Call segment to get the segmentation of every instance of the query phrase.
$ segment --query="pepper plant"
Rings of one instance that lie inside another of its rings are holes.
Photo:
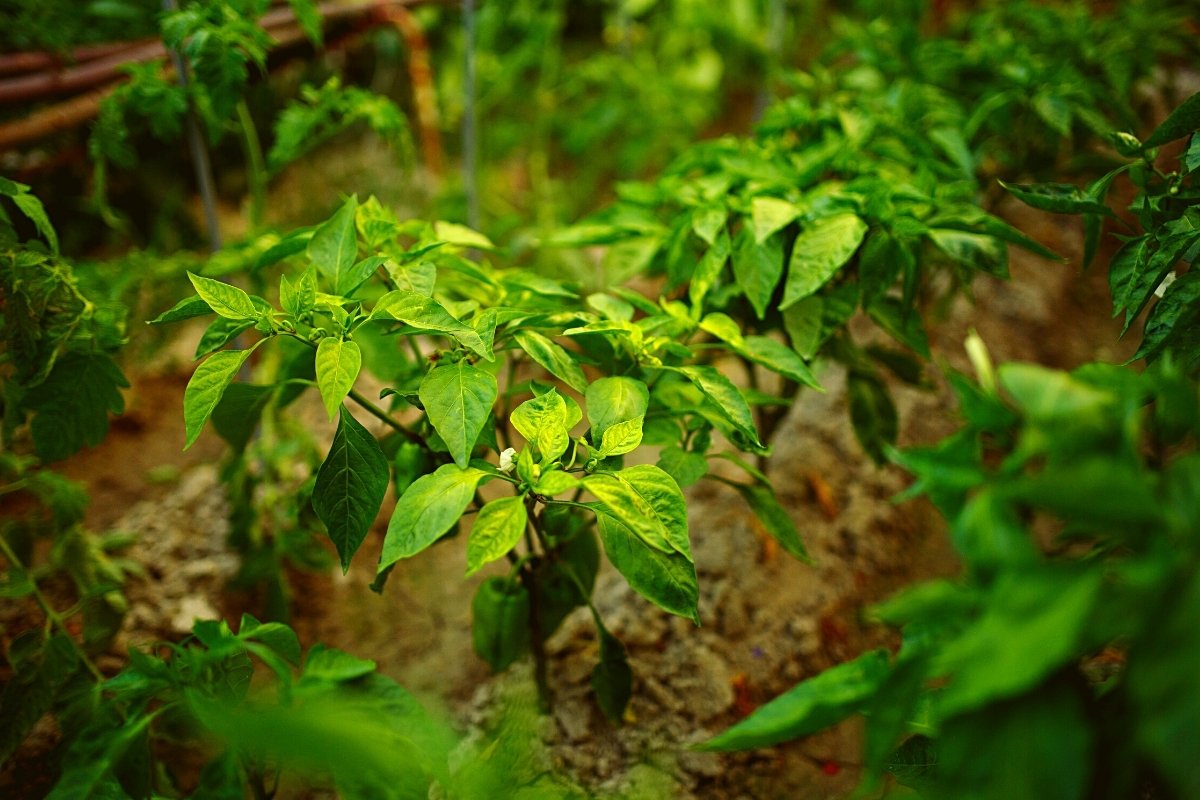
[[[785,334],[793,352],[806,359],[827,358],[848,368],[851,418],[863,447],[879,462],[896,435],[896,415],[882,375],[886,371],[910,383],[921,383],[921,359],[931,357],[923,315],[981,274],[1007,278],[1007,242],[1052,259],[1056,255],[981,207],[973,156],[964,139],[962,114],[935,88],[910,81],[891,85],[877,68],[862,66],[837,76],[820,69],[791,76],[797,93],[768,109],[753,138],[726,138],[692,146],[655,183],[619,184],[616,204],[547,239],[547,244],[570,247],[608,245],[603,262],[608,280],[618,281],[643,271],[664,276],[665,290],[702,318],[707,330],[752,362],[756,360],[723,332],[744,327],[766,335]],[[901,347],[862,346],[855,342],[846,323],[861,309]],[[779,415],[762,413],[763,433],[769,437]],[[794,392],[803,381],[784,386],[784,395]]]
[[[473,602],[475,650],[497,670],[532,649],[544,704],[549,696],[541,645],[574,606],[589,605],[601,550],[636,591],[664,610],[699,622],[698,591],[682,490],[708,472],[708,458],[721,456],[744,466],[749,480],[735,483],[785,550],[804,559],[804,545],[763,475],[732,452],[714,450],[714,433],[747,453],[767,452],[754,425],[751,406],[774,398],[738,388],[711,362],[739,352],[794,381],[815,384],[803,358],[771,338],[740,335],[730,320],[722,325],[723,343],[691,341],[713,325],[677,301],[652,301],[624,289],[580,299],[577,288],[524,270],[497,268],[470,253],[495,249],[483,235],[451,223],[400,222],[372,198],[361,204],[352,196],[324,224],[286,236],[258,261],[261,269],[285,260],[276,305],[209,277],[190,275],[196,294],[159,317],[164,322],[216,314],[204,336],[206,357],[188,383],[183,406],[189,447],[210,418],[223,437],[232,438],[226,419],[246,436],[268,406],[287,406],[304,388],[315,388],[329,421],[337,423],[331,446],[312,483],[312,504],[347,571],[393,484],[397,495],[376,569],[381,590],[391,569],[467,525],[466,574],[507,558],[507,575],[495,574],[482,584]],[[600,663],[592,676],[602,710],[619,720],[630,693],[631,677],[622,647],[591,606],[601,640]],[[282,364],[269,384],[234,382],[263,346],[278,346]],[[384,385],[378,401],[364,394],[365,372]],[[352,406],[379,429],[373,433],[352,411]]]

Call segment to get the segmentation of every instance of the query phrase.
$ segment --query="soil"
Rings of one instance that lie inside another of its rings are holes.
[[[778,551],[739,497],[721,485],[703,482],[689,492],[689,523],[701,589],[701,627],[667,615],[638,597],[611,568],[600,574],[595,603],[610,629],[625,642],[636,677],[628,724],[615,729],[604,720],[590,696],[589,676],[598,648],[587,613],[577,610],[548,642],[554,710],[538,729],[540,759],[596,795],[635,798],[838,798],[848,796],[858,778],[859,728],[853,722],[794,743],[742,754],[705,754],[687,750],[805,678],[872,647],[897,645],[893,632],[863,622],[863,610],[903,585],[957,570],[943,524],[927,502],[892,503],[908,480],[896,467],[875,468],[855,441],[845,411],[845,375],[830,369],[820,376],[827,391],[801,394],[776,432],[768,470],[814,559],[810,567]],[[92,528],[130,530],[139,536],[127,555],[145,566],[147,576],[127,586],[131,611],[111,653],[186,633],[193,619],[223,614],[234,622],[246,598],[224,592],[239,563],[226,544],[226,506],[216,473],[222,445],[209,433],[184,454],[181,409],[187,370],[169,355],[158,370],[135,376],[126,411],[102,445],[65,463],[65,474],[84,482],[93,498],[87,518]],[[489,726],[508,697],[529,693],[532,677],[526,664],[494,677],[470,649],[470,600],[483,574],[467,580],[461,542],[438,546],[395,569],[382,597],[367,589],[385,525],[379,524],[349,573],[293,573],[294,624],[306,647],[318,641],[376,660],[378,667],[470,732]],[[1006,202],[1002,215],[1071,261],[1065,265],[1012,251],[1012,281],[977,280],[974,304],[959,300],[933,329],[935,359],[966,372],[962,343],[969,329],[978,330],[996,361],[1029,360],[1053,367],[1071,367],[1092,359],[1121,361],[1130,354],[1109,318],[1107,290],[1101,272],[1079,273],[1080,227]],[[901,445],[932,442],[954,429],[953,399],[932,367],[932,391],[893,385],[901,422]],[[854,333],[865,341],[878,334],[860,319]],[[114,654],[100,663],[113,670],[120,660]]]

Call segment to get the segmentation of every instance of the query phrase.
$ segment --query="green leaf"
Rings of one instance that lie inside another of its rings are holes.
[[[763,243],[773,234],[782,229],[795,220],[801,214],[802,209],[794,203],[769,196],[759,196],[753,198],[751,202],[751,217],[754,240],[758,243]]]
[[[1063,666],[1077,661],[1088,644],[1086,629],[1102,587],[1100,571],[1078,572],[1057,567],[1001,575],[993,588],[983,616],[942,649],[934,666],[936,674],[953,676],[938,697],[939,712],[949,716],[979,708],[998,699],[1017,696],[1036,687],[1045,678]]]
[[[632,695],[633,672],[629,666],[625,646],[603,627],[598,625],[599,645],[599,662],[594,668],[591,675],[591,685],[596,696],[597,702],[605,716],[613,724],[618,724],[623,720],[624,714]]]
[[[740,351],[751,360],[799,384],[824,391],[808,366],[797,354],[794,350],[770,337],[762,336],[749,336],[744,339],[744,346]]]
[[[915,308],[905,309],[897,298],[885,296],[874,303],[868,308],[868,312],[873,320],[890,335],[898,341],[920,354],[927,359],[931,358],[927,336],[922,324],[920,315]]]
[[[896,410],[886,386],[875,376],[852,374],[848,380],[848,392],[852,425],[859,443],[878,465],[887,461],[886,449],[894,444],[898,434],[898,420]]]
[[[44,641],[37,652],[24,663],[14,664],[15,672],[6,680],[0,699],[0,720],[4,721],[0,728],[0,762],[7,762],[37,723],[52,707],[59,692],[79,664],[78,655],[72,643],[65,635],[59,634]],[[9,652],[10,662],[13,654],[14,647]]]
[[[515,338],[520,347],[537,363],[577,392],[584,393],[587,388],[587,381],[581,368],[568,351],[548,338],[534,331],[522,330],[517,333]]]
[[[50,246],[53,253],[57,254],[59,250],[59,242],[56,232],[47,215],[40,199],[31,194],[23,192],[10,195],[13,202],[29,220],[33,222],[38,231]]]
[[[354,264],[337,275],[335,286],[335,293],[344,296],[349,296],[362,284],[378,271],[379,267],[387,264],[391,260],[386,256],[377,255],[368,257]],[[388,270],[390,276],[392,270]]]
[[[188,272],[188,276],[199,297],[219,316],[233,320],[257,320],[260,315],[249,295],[235,286]]]
[[[1090,198],[1078,187],[1071,184],[1049,183],[1030,185],[1007,184],[999,180],[1000,185],[1019,200],[1034,208],[1052,213],[1071,214],[1098,214],[1106,216],[1114,216],[1111,210],[1105,205]]]
[[[859,217],[845,212],[817,220],[805,228],[796,239],[793,247],[782,301],[779,306],[781,310],[814,293],[831,279],[843,265],[847,263],[857,250],[865,237],[868,227]]]
[[[209,357],[196,369],[188,383],[184,395],[184,416],[186,436],[185,450],[194,444],[206,422],[220,401],[227,388],[233,380],[252,351],[247,350],[217,352]]]
[[[1008,363],[1001,365],[998,371],[1001,385],[1012,397],[1017,407],[1030,419],[1039,423],[1056,425],[1068,422],[1076,423],[1086,418],[1095,418],[1114,402],[1111,394],[1096,388],[1066,373],[1034,364]]]
[[[1126,320],[1122,331],[1123,335],[1149,302],[1155,291],[1166,276],[1174,269],[1177,262],[1194,246],[1200,241],[1200,232],[1192,231],[1185,231],[1167,236],[1144,262],[1139,261],[1133,274],[1129,280],[1124,298],[1127,309]]]
[[[365,538],[382,504],[389,482],[389,462],[375,439],[344,406],[338,406],[340,413],[339,423],[329,452],[317,472],[312,497],[313,509],[325,527],[338,552],[344,573],[348,570],[351,559]]]
[[[828,727],[860,711],[885,679],[889,670],[888,652],[881,649],[868,652],[851,661],[831,668],[803,682],[758,709],[747,718],[702,744],[699,749],[726,752],[765,747],[805,736]]]
[[[730,423],[753,443],[761,446],[751,411],[745,399],[734,384],[716,368],[705,365],[667,368],[683,375],[705,394],[708,400],[712,401]]]
[[[727,232],[721,230],[716,240],[706,251],[692,273],[689,289],[689,300],[694,308],[699,309],[703,307],[703,302],[708,293],[717,282],[724,267],[732,251],[732,245]]]
[[[532,488],[533,493],[546,497],[552,497],[576,489],[581,485],[580,480],[573,475],[564,471],[555,469],[544,471]]]
[[[1188,570],[1190,577],[1163,597],[1159,607],[1142,607],[1146,623],[1139,638],[1132,646],[1126,685],[1130,704],[1139,721],[1132,732],[1145,756],[1156,764],[1179,797],[1200,797],[1200,772],[1196,769],[1195,724],[1200,708],[1200,693],[1193,669],[1189,669],[1200,650],[1200,629],[1195,625],[1194,610],[1200,606],[1200,578],[1194,570]]]
[[[802,561],[809,562],[810,558],[795,525],[787,511],[782,507],[771,486],[758,483],[752,484],[734,483],[729,484],[734,486],[757,516],[765,529],[781,546],[789,554]]]
[[[485,346],[478,332],[454,317],[436,300],[418,293],[395,289],[380,298],[370,316],[371,319],[392,318],[418,329],[448,334],[453,337],[465,347],[489,361],[495,360],[491,350]]]
[[[434,368],[422,380],[418,393],[430,422],[446,444],[455,463],[464,468],[468,466],[470,455],[487,420],[498,394],[497,380],[493,375],[471,365],[464,359],[453,364]]]
[[[557,459],[566,449],[570,441],[568,426],[567,406],[562,396],[552,389],[545,393],[521,404],[510,414],[510,420],[516,430],[529,442],[536,445],[544,461],[548,462]]]
[[[1187,99],[1178,107],[1161,123],[1144,143],[1146,147],[1157,147],[1183,137],[1200,129],[1200,93],[1196,93]]]
[[[966,232],[953,229],[933,228],[928,233],[929,239],[946,255],[955,262],[970,269],[982,271],[1003,278],[1008,278],[1007,250],[1001,241],[991,235]]]
[[[1130,288],[1135,275],[1144,270],[1151,254],[1150,246],[1153,239],[1148,235],[1142,236],[1125,242],[1111,258],[1109,262],[1109,285],[1113,303],[1112,316],[1116,316],[1129,304]]]
[[[682,489],[694,484],[708,472],[708,465],[707,460],[702,454],[685,451],[676,445],[662,448],[657,466],[671,476]]]
[[[971,798],[981,800],[1011,800],[1015,798],[1053,797],[1057,800],[1082,800],[1087,796],[1096,752],[1092,746],[1094,722],[1090,720],[1079,687],[1073,682],[1059,681],[1005,703],[995,703],[976,713],[955,717],[943,725],[936,740],[936,766],[930,777],[936,779],[936,790],[928,796],[939,798]],[[1006,764],[1006,769],[995,769],[995,764]],[[1016,652],[1016,648],[1006,647],[1005,652]]]
[[[306,254],[321,273],[331,280],[334,286],[340,286],[343,281],[342,275],[352,268],[357,259],[357,234],[355,224],[355,218],[358,205],[357,196],[352,194],[331,218],[316,228],[306,246]]]
[[[732,257],[733,271],[735,278],[760,320],[764,318],[765,312],[783,273],[783,245],[780,237],[772,237],[761,241],[756,239],[747,228],[743,228],[736,239]]]
[[[641,444],[644,418],[638,417],[633,419],[614,424],[605,430],[599,450],[595,455],[599,458],[604,458],[626,454],[636,449]]]
[[[530,611],[529,594],[524,586],[515,580],[494,576],[482,583],[476,593],[472,603],[472,641],[476,654],[488,664],[495,673],[505,669],[530,649],[529,615]]]
[[[302,228],[291,232],[266,250],[259,256],[251,270],[254,273],[304,251],[312,237],[313,229],[309,228]]]
[[[516,546],[525,530],[528,519],[524,496],[507,496],[490,501],[479,511],[472,528],[467,548],[467,576],[472,575],[488,563],[503,557]]]
[[[327,647],[318,642],[309,651],[305,660],[301,676],[304,683],[317,682],[340,683],[357,680],[375,672],[377,666],[374,661],[360,658],[336,648]]]
[[[454,464],[444,464],[434,472],[419,478],[411,484],[398,501],[390,521],[378,570],[380,572],[400,559],[411,557],[425,549],[455,524],[471,501],[478,484],[489,476],[483,470],[473,467],[463,469]]]
[[[677,484],[666,472],[654,465],[639,465],[616,472],[598,472],[584,477],[583,486],[601,501],[603,511],[614,517],[644,540],[649,545],[665,553],[676,552],[691,560],[690,543],[688,536],[686,503]]]
[[[262,643],[290,663],[297,666],[300,664],[301,648],[298,637],[292,629],[283,623],[275,622],[261,623],[251,615],[243,613],[239,624],[237,638],[244,641],[256,641]]]
[[[224,348],[246,331],[254,327],[255,323],[249,320],[233,320],[222,317],[216,317],[206,328],[197,344],[194,358],[199,359]]]
[[[211,307],[201,297],[193,296],[182,299],[170,309],[164,312],[146,324],[168,324],[214,313]]]
[[[722,206],[709,206],[696,209],[691,216],[692,228],[699,237],[709,245],[713,245],[719,233],[724,229],[728,216],[728,210]]]
[[[336,416],[343,400],[353,387],[361,368],[362,359],[359,344],[331,336],[321,340],[317,348],[315,362],[317,384],[330,421]]]
[[[1192,270],[1172,283],[1151,312],[1145,324],[1142,343],[1130,361],[1142,358],[1152,358],[1169,343],[1181,323],[1186,323],[1188,327],[1195,327],[1197,314],[1200,310],[1200,271]]]
[[[585,393],[586,411],[593,439],[603,441],[604,432],[614,424],[644,416],[648,408],[649,392],[645,383],[632,378],[617,376],[600,378],[588,386]]]
[[[259,425],[262,413],[268,404],[274,392],[275,386],[241,383],[232,383],[226,389],[217,405],[211,413],[211,419],[214,429],[230,446],[236,452],[243,451]]]
[[[455,246],[486,250],[496,250],[495,246],[488,237],[464,225],[438,220],[435,224],[435,236],[440,240]]]
[[[121,371],[109,356],[101,354],[68,354],[57,361],[44,381],[28,391],[21,401],[22,407],[35,412],[30,426],[35,452],[43,462],[61,460],[85,446],[95,447],[103,440],[109,429],[108,413],[121,413],[124,409],[124,400],[119,389],[130,386]]]
[[[803,358],[810,359],[816,354],[822,341],[822,323],[824,303],[821,297],[813,295],[788,307],[783,313],[784,327],[794,350]]]
[[[597,518],[602,544],[610,562],[626,579],[632,588],[652,603],[666,611],[693,620],[698,626],[700,622],[697,606],[699,591],[694,564],[679,553],[665,553],[650,547],[638,536],[615,517],[602,513]]]

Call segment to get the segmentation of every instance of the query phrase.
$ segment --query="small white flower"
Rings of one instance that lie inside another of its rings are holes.
[[[515,466],[514,456],[516,455],[516,450],[510,447],[500,453],[499,464],[499,469],[504,472],[511,472]]]

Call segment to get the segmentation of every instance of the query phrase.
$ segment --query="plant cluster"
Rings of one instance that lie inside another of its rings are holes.
[[[1182,103],[1143,143],[1127,134],[1128,171],[1141,191],[1132,205],[1146,233],[1127,239],[1108,264],[1115,315],[1126,310],[1126,331],[1161,287],[1135,356],[1152,364],[1143,372],[1095,362],[1066,373],[1024,363],[993,368],[980,340],[968,341],[979,382],[951,374],[965,425],[939,444],[896,452],[892,458],[918,479],[907,495],[926,494],[946,517],[966,574],[913,587],[873,609],[874,619],[902,629],[903,645],[895,656],[876,650],[804,682],[705,744],[716,751],[760,747],[815,732],[856,713],[868,716],[865,784],[874,786],[886,770],[925,797],[1189,797],[1198,790],[1192,726],[1200,707],[1187,666],[1200,658],[1200,641],[1191,633],[1200,575],[1196,497],[1200,489],[1200,387],[1197,383],[1198,306],[1187,288],[1195,271],[1175,272],[1196,260],[1200,236],[1195,227],[1194,152],[1200,139],[1199,94]],[[1093,216],[1113,214],[1101,203],[1116,172],[1082,189],[1057,184],[1009,189],[1019,198],[1042,210]],[[1155,166],[1154,148],[1190,136],[1178,170],[1165,173]]]

